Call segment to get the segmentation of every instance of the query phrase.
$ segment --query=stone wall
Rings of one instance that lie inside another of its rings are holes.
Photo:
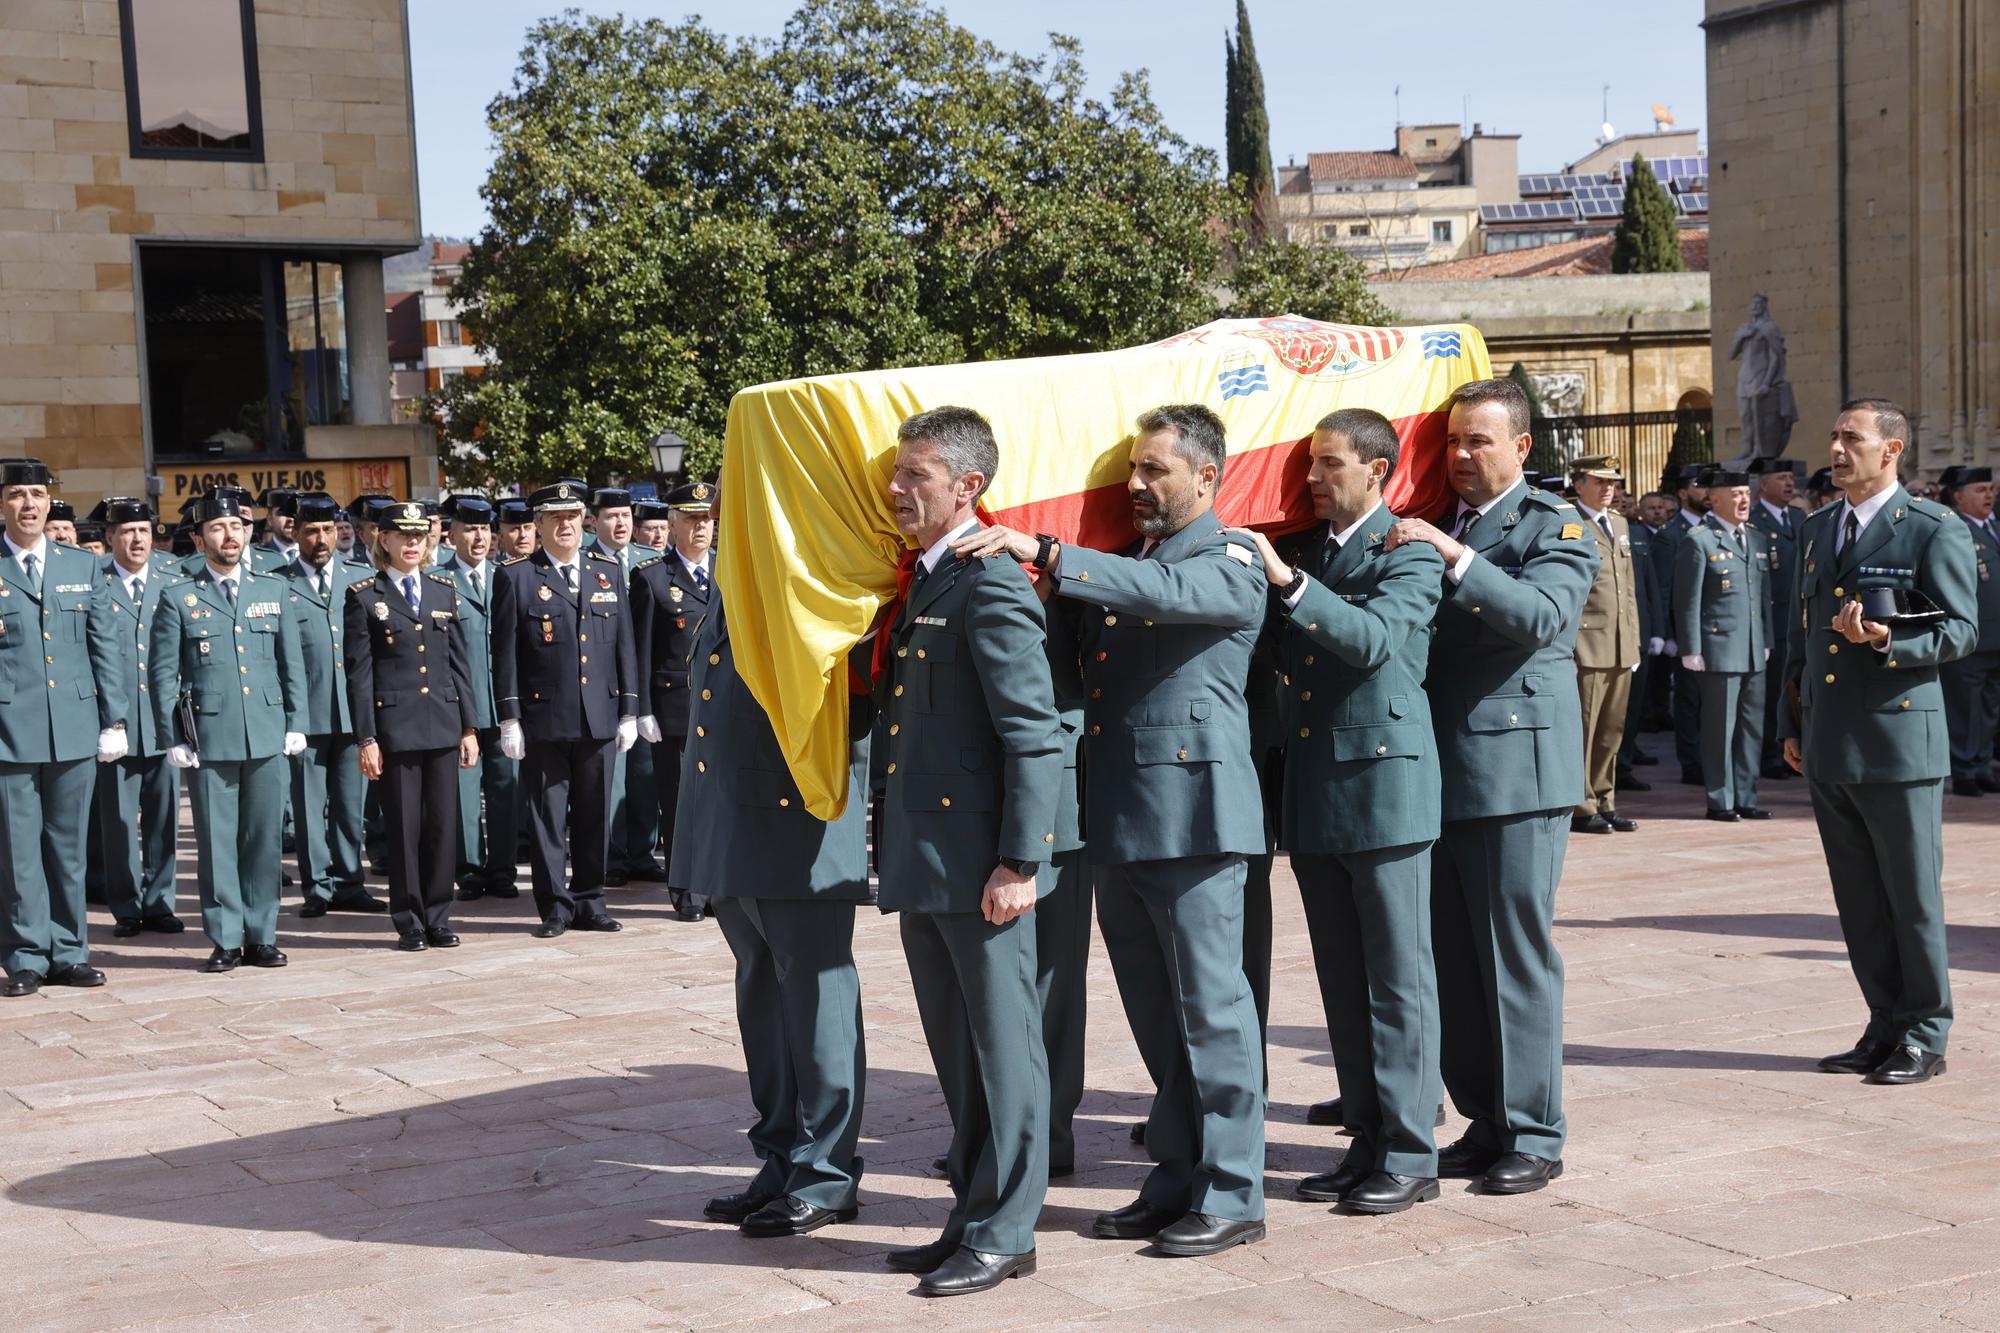
[[[0,454],[31,454],[50,461],[73,496],[131,484],[145,466],[136,293],[136,242],[153,237],[395,252],[420,244],[405,12],[402,0],[256,0],[255,13],[265,160],[259,163],[131,158],[117,0],[10,0],[0,7]]]

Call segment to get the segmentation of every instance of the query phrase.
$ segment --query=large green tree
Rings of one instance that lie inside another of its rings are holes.
[[[1643,155],[1635,155],[1627,179],[1623,212],[1613,238],[1612,269],[1614,273],[1657,273],[1686,271],[1678,234],[1676,206],[1659,182]]]
[[[1246,0],[1237,0],[1235,39],[1225,38],[1225,153],[1227,174],[1242,181],[1240,187],[1247,202],[1247,226],[1254,243],[1272,232],[1275,221],[1275,181],[1270,148],[1270,129],[1262,75],[1254,44]]]
[[[1233,273],[1225,280],[1230,296],[1222,312],[1231,317],[1256,317],[1291,314],[1337,323],[1369,325],[1394,323],[1394,313],[1380,301],[1367,280],[1366,267],[1355,257],[1334,247],[1321,248],[1274,237],[1257,244],[1238,232],[1231,247],[1240,257]]]
[[[563,14],[531,29],[512,87],[488,107],[498,151],[483,192],[491,214],[452,293],[466,306],[465,324],[498,362],[483,375],[454,380],[435,400],[450,443],[445,466],[460,482],[508,482],[646,468],[645,442],[668,426],[690,439],[689,472],[715,468],[729,399],[738,388],[778,378],[881,367],[1094,350],[1146,341],[1211,318],[1220,248],[1207,223],[1229,205],[1212,156],[1168,131],[1140,73],[1121,77],[1107,102],[1087,98],[1078,46],[1061,37],[1038,59],[1003,52],[914,0],[808,0],[775,41],[730,40],[702,26]]]

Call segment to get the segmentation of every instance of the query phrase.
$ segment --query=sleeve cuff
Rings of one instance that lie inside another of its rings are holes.
[[[1301,582],[1297,591],[1282,599],[1282,603],[1288,611],[1296,609],[1311,584],[1310,575],[1305,580]]]
[[[1455,585],[1461,583],[1476,558],[1477,552],[1467,546],[1462,552],[1461,556],[1447,571],[1448,576]]]

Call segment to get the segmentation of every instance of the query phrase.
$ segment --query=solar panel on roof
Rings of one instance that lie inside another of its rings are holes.
[[[1680,211],[1685,214],[1706,214],[1709,209],[1709,198],[1707,192],[1689,192],[1678,196]]]
[[[1590,200],[1581,202],[1580,213],[1584,219],[1616,217],[1622,214],[1623,210],[1622,204],[1616,204],[1602,200]]]

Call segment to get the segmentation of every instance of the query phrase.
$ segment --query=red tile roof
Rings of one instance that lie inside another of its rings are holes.
[[[1309,176],[1314,180],[1338,180],[1414,178],[1418,171],[1410,159],[1395,151],[1310,152],[1308,160]]]
[[[1552,244],[1409,267],[1396,273],[1394,281],[1458,281],[1501,278],[1550,277],[1610,274],[1613,237],[1610,233]],[[1703,272],[1709,269],[1707,228],[1683,229],[1679,234],[1684,262],[1689,270]]]

